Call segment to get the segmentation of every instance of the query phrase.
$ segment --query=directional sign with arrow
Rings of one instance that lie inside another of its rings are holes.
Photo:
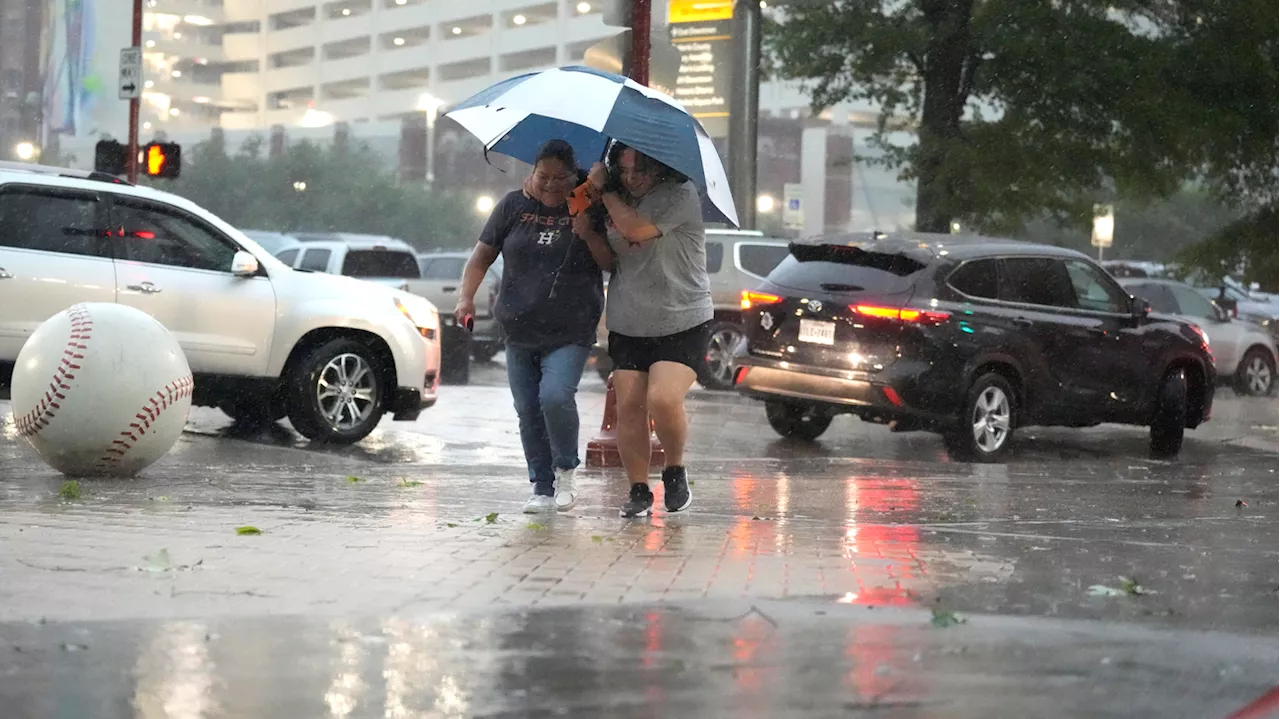
[[[142,60],[141,48],[135,47],[121,49],[120,54],[118,93],[119,100],[140,98],[142,82],[141,78]]]

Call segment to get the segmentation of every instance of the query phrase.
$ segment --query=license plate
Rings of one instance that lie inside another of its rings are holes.
[[[798,337],[799,341],[827,345],[834,345],[835,323],[831,322],[801,319]]]

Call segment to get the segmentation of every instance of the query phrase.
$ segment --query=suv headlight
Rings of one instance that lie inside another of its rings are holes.
[[[429,310],[426,317],[424,317],[425,324],[418,322],[399,298],[393,298],[396,307],[417,331],[422,337],[428,340],[434,340],[438,334],[439,322],[439,316],[437,311],[433,307]]]

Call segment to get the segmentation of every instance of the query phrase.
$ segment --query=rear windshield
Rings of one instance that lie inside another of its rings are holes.
[[[769,281],[783,287],[810,290],[820,289],[830,292],[898,292],[906,290],[911,284],[911,277],[925,268],[926,264],[904,254],[867,251],[861,248],[841,245],[807,245],[792,243],[789,254],[768,276]]]
[[[343,263],[342,274],[355,277],[399,278],[416,279],[420,278],[420,269],[417,259],[412,253],[386,250],[353,250],[348,252]]]

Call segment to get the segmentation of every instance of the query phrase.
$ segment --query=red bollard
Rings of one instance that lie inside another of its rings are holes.
[[[600,468],[614,468],[623,467],[617,444],[617,403],[612,374],[606,382],[607,392],[606,401],[600,434],[588,442],[585,466]],[[665,466],[665,452],[653,430],[653,424],[651,420],[650,425],[651,434],[650,441],[651,450],[650,461],[650,468],[661,468]]]

